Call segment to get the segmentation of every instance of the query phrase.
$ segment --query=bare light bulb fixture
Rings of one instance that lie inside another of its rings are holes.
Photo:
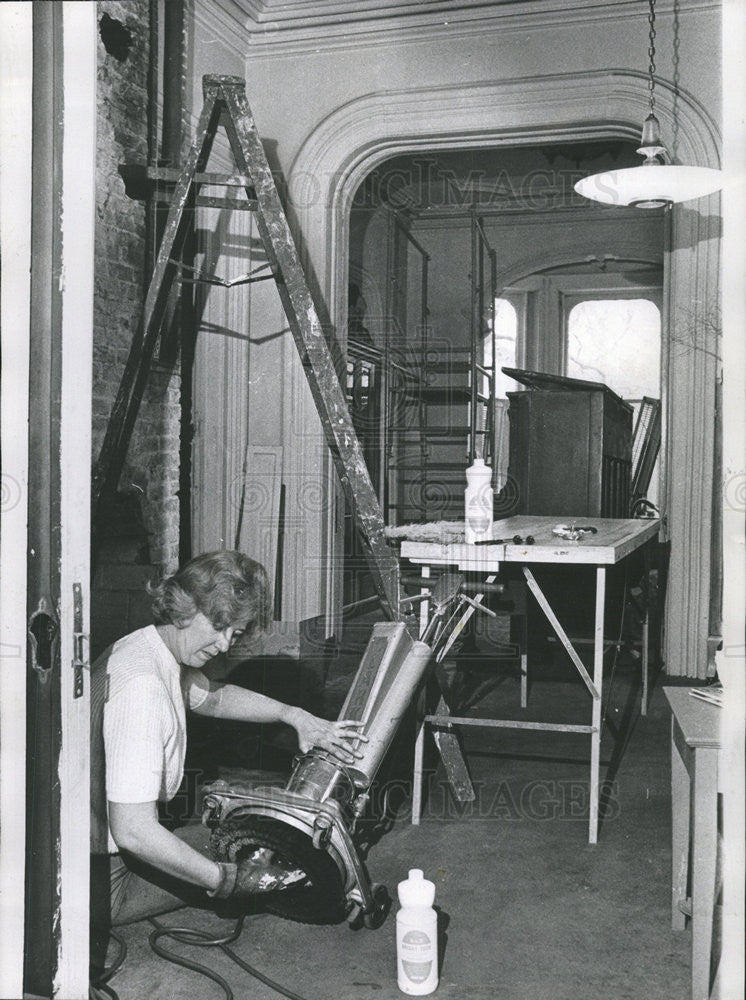
[[[655,0],[649,0],[649,74],[648,78],[649,112],[642,129],[641,145],[637,152],[645,158],[643,164],[636,167],[607,171],[584,178],[575,184],[575,191],[583,197],[609,205],[638,207],[644,209],[664,208],[676,203],[692,200],[713,193],[722,187],[723,179],[720,170],[709,168],[670,164],[668,153],[660,138],[660,124],[655,114]]]

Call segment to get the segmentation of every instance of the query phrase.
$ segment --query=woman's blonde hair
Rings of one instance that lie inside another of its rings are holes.
[[[270,611],[270,591],[266,571],[262,565],[238,551],[222,550],[202,554],[192,559],[173,575],[147,588],[151,598],[153,614],[156,624],[172,624],[180,628],[185,627],[200,611],[218,631],[246,619],[248,633],[267,628]]]

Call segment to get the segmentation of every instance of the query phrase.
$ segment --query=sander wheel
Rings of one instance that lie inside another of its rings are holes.
[[[229,818],[215,829],[211,838],[211,847],[216,860],[239,862],[246,859],[260,857],[276,868],[299,869],[305,874],[305,879],[284,889],[255,896],[257,902],[267,911],[287,919],[310,924],[324,924],[339,923],[345,918],[348,908],[341,875],[335,862],[326,851],[314,848],[311,838],[296,828],[271,818],[254,815]]]

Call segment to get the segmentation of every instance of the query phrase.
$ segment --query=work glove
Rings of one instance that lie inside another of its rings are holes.
[[[237,864],[232,862],[217,862],[220,870],[220,881],[214,890],[208,891],[208,896],[217,899],[240,898],[277,891],[299,884],[307,877],[301,869],[289,870],[277,864],[258,864],[249,858]]]

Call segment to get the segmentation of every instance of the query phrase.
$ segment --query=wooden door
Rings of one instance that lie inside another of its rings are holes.
[[[16,356],[15,383],[4,387],[2,441],[15,440],[15,469],[24,526],[3,522],[3,549],[9,541],[16,561],[9,568],[19,593],[25,593],[24,616],[17,595],[10,628],[27,667],[16,675],[13,706],[3,706],[2,786],[12,776],[14,785],[26,783],[10,814],[14,831],[25,830],[25,857],[13,872],[5,849],[1,857],[3,886],[15,877],[14,896],[3,895],[3,907],[9,899],[15,913],[2,913],[12,931],[11,981],[25,993],[74,1000],[88,996],[88,904],[89,826],[87,804],[89,796],[89,721],[87,649],[90,554],[90,450],[95,162],[96,4],[3,4],[3,32],[26,56],[13,62],[11,107],[19,110],[13,139],[26,161],[4,182],[3,205],[15,202],[17,244],[3,240],[4,259],[20,264],[3,293],[18,303],[11,330],[3,324],[3,348],[25,346],[25,367]],[[5,388],[14,393],[13,411],[6,409]],[[25,950],[21,983],[18,950]],[[18,562],[22,542],[25,565]]]

